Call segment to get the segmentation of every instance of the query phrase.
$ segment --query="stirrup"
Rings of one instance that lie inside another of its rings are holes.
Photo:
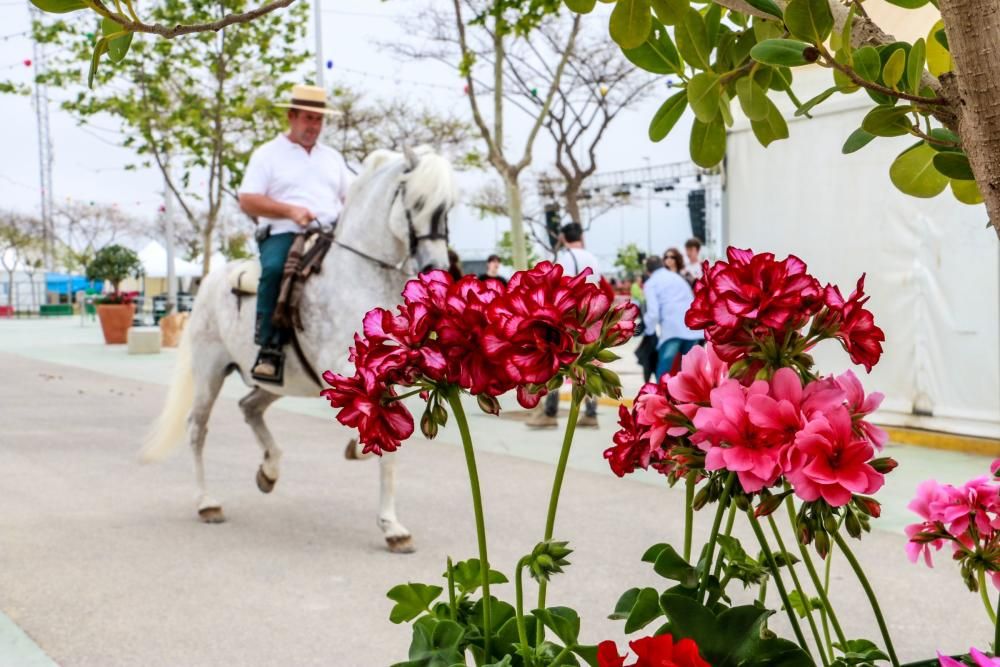
[[[283,349],[271,347],[262,347],[258,354],[251,371],[251,377],[257,381],[275,384],[283,384],[283,375],[285,356]],[[256,373],[256,368],[262,363],[269,363],[274,366],[275,370],[274,375],[264,375]]]

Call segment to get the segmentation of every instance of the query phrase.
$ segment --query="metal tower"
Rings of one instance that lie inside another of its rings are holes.
[[[45,53],[44,46],[33,40],[34,102],[37,122],[41,212],[42,224],[44,261],[46,270],[52,270],[54,262],[53,184],[52,172],[53,154],[49,121],[49,102],[47,84],[38,80],[46,73]],[[32,5],[30,12],[31,24],[42,19],[42,12]]]

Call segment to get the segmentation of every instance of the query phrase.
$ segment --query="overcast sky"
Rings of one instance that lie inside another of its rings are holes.
[[[333,61],[333,68],[325,72],[327,87],[342,81],[375,97],[403,96],[445,110],[468,111],[461,80],[446,66],[425,62],[406,62],[376,45],[404,38],[407,23],[425,3],[405,0],[322,0],[324,57]],[[77,127],[72,118],[52,105],[49,113],[54,152],[54,193],[57,204],[70,199],[113,203],[139,216],[153,216],[162,201],[162,180],[153,169],[128,172],[121,167],[130,161],[130,153],[116,146],[118,127],[111,118],[102,119],[85,128]],[[652,219],[652,246],[658,253],[668,246],[681,244],[690,232],[684,193],[679,193],[669,207],[660,198],[647,203],[644,189],[635,196],[636,205],[613,211],[596,220],[588,236],[588,245],[610,270],[616,250],[625,243],[634,242],[644,248],[647,243],[647,215]],[[0,129],[0,189],[4,207],[27,211],[39,210],[39,178],[35,112],[30,97],[0,96],[0,115],[5,121]],[[649,119],[670,92],[660,80],[650,98],[634,110],[620,115],[608,132],[597,157],[600,173],[687,160],[687,121],[681,120],[675,133],[661,144],[652,144],[645,135]],[[23,62],[33,57],[29,34],[29,3],[25,0],[0,0],[0,78],[30,83],[31,71]],[[461,208],[452,217],[452,243],[463,257],[476,258],[491,252],[505,227],[502,221],[481,218]],[[528,127],[525,121],[512,115],[509,124],[512,149],[520,146]],[[542,137],[534,153],[536,168],[550,167],[552,146]],[[589,16],[584,25],[590,30],[607,30],[606,17]],[[482,176],[461,178],[466,191],[473,189]],[[307,46],[314,44],[311,25]]]

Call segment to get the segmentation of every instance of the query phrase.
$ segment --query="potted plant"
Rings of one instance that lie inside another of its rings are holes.
[[[127,342],[127,332],[131,325],[134,316],[135,308],[131,295],[123,294],[120,290],[121,282],[131,276],[139,276],[143,270],[138,256],[134,251],[119,245],[111,245],[101,249],[87,267],[86,276],[88,280],[102,280],[110,282],[113,288],[112,292],[95,300],[104,338],[107,344],[123,344]]]

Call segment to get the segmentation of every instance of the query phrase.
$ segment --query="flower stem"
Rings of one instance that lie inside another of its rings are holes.
[[[450,387],[446,394],[460,432],[466,460],[471,489],[476,526],[483,594],[484,648],[485,660],[490,660],[491,628],[491,602],[489,584],[490,569],[487,552],[486,533],[480,485],[473,446],[466,416],[456,387]]]
[[[730,510],[728,514],[726,525],[723,534],[728,538],[731,534],[734,523],[736,512],[736,507],[735,503],[730,505]],[[721,572],[723,565],[723,555],[720,553],[713,573],[716,578],[718,578]],[[725,587],[720,585],[720,588],[724,591]]]
[[[689,472],[686,477],[685,486],[685,525],[683,555],[685,561],[690,562],[692,546],[693,526],[693,503],[697,472]]]
[[[767,518],[779,548],[786,559],[788,571],[791,576],[793,583],[806,611],[806,618],[812,633],[822,662],[825,666],[829,664],[826,655],[825,646],[821,637],[812,612],[811,599],[803,587],[795,570],[793,563],[788,559],[789,553],[786,549],[778,527],[771,514]]]
[[[449,599],[449,605],[451,620],[457,621],[457,603],[455,593],[454,571],[451,557],[448,557],[447,562],[447,576]]]
[[[529,662],[530,648],[527,637],[523,608],[523,582],[522,573],[529,556],[524,556],[517,562],[515,573],[515,584],[516,604],[515,608],[517,628],[520,642],[522,647],[523,655],[526,664],[532,664]]]
[[[887,649],[893,667],[899,667],[900,663],[897,657],[880,607],[874,592],[862,568],[848,545],[838,531],[834,531],[833,535],[834,541],[842,551],[854,571],[868,598]]]
[[[808,652],[807,644],[789,599],[775,559],[764,534],[752,508],[747,510],[747,515],[752,528],[771,569],[772,577],[786,611],[793,630],[800,647]]]
[[[828,618],[841,645],[846,646],[846,637],[840,625],[827,593],[829,584],[830,566],[833,550],[831,549],[826,558],[826,584],[822,583],[815,568],[808,549],[796,539],[803,561],[820,598],[824,606],[823,622],[825,627]],[[793,533],[797,533],[797,523],[793,500],[788,496],[785,503],[793,530]],[[831,657],[834,655],[832,645],[828,638],[827,647]]]
[[[995,633],[993,650],[995,656],[999,650],[1000,652],[1000,624],[995,624]],[[1000,598],[998,598],[997,613],[1000,617]]]
[[[714,552],[718,537],[723,513],[726,509],[727,503],[729,499],[731,490],[736,478],[735,472],[730,472],[727,476],[725,484],[719,503],[708,542],[706,547],[705,558],[705,568],[701,578],[696,599],[701,602],[706,592],[713,560]]]
[[[988,595],[985,574],[985,570],[981,567],[978,571],[978,586],[981,598],[991,623],[995,626],[997,623],[997,616],[994,610]]]
[[[549,503],[543,540],[547,541],[552,538],[560,493],[571,448],[583,396],[581,391],[574,388],[562,446],[554,477]],[[538,599],[538,609],[545,609],[547,582],[541,580],[539,584]],[[539,642],[544,628],[540,618],[537,623]]]

